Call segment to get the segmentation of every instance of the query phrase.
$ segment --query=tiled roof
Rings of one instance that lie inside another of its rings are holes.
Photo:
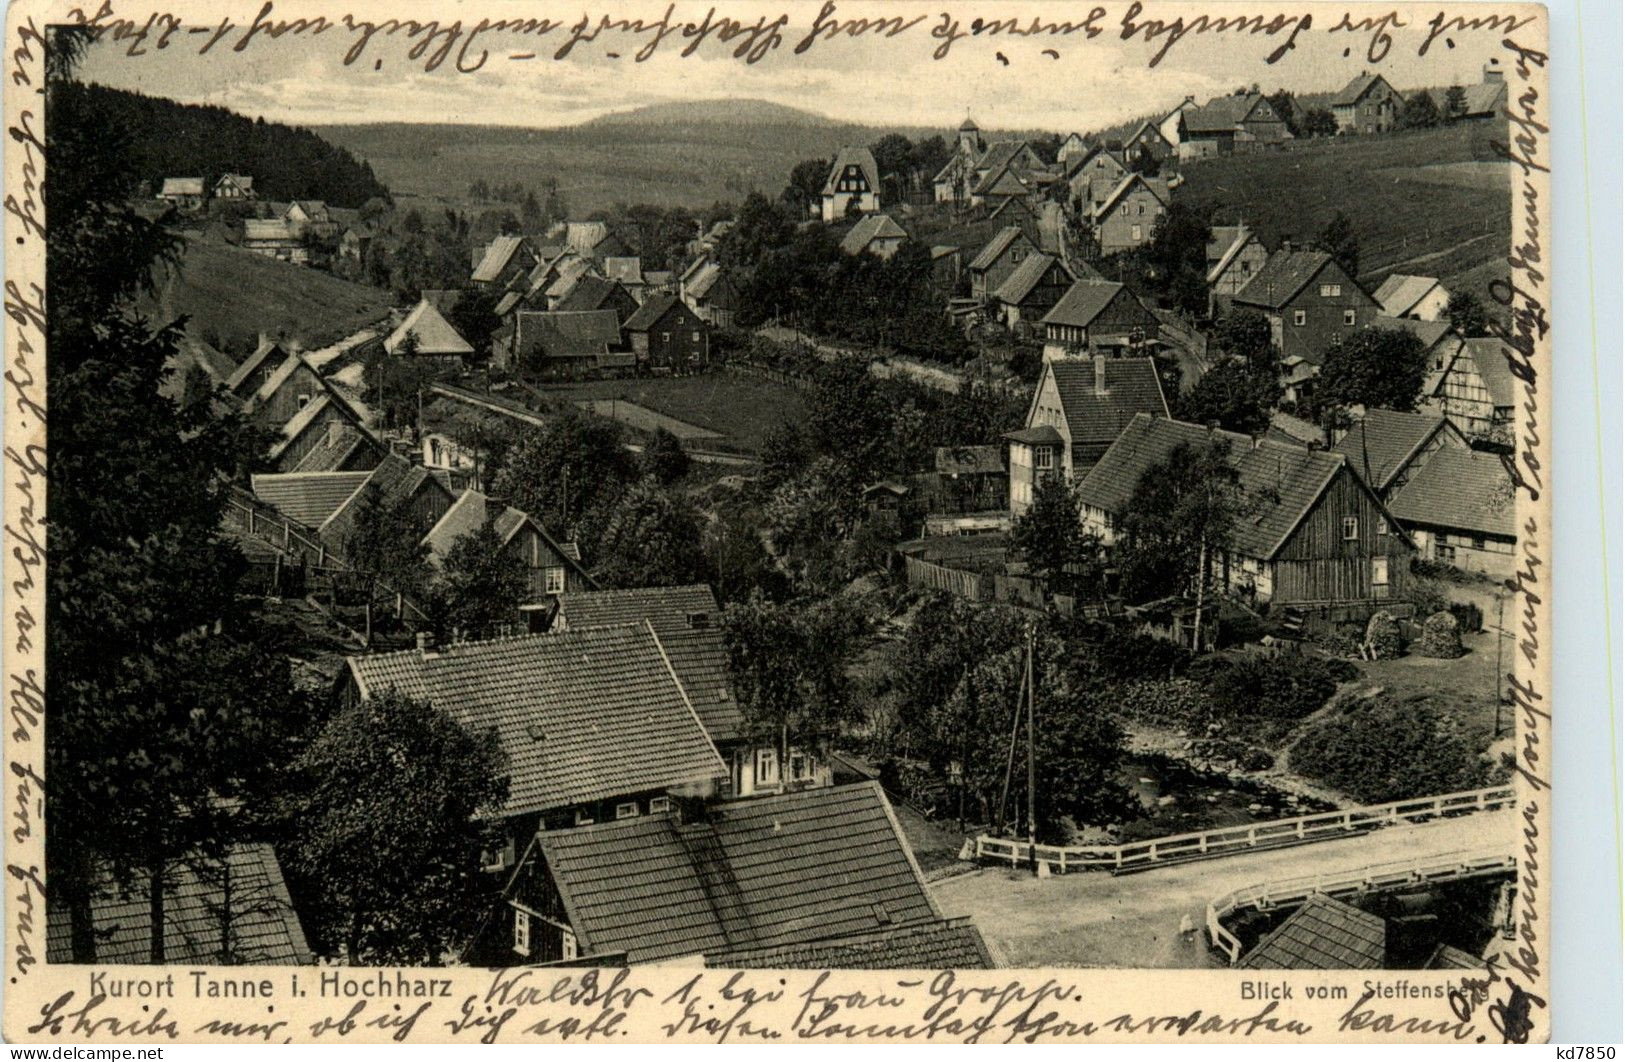
[[[438,651],[410,651],[349,657],[349,668],[363,696],[375,696],[392,687],[405,696],[431,703],[474,730],[494,730],[507,757],[510,789],[505,815],[576,805],[615,797],[705,782],[726,775],[726,768],[698,720],[650,628],[643,624],[451,644]]]
[[[960,445],[934,448],[934,470],[940,474],[967,474],[1003,473],[1005,469],[1003,458],[1004,448],[996,445]]]
[[[711,587],[704,583],[669,587],[650,587],[565,593],[560,596],[559,626],[563,629],[576,630],[649,621],[662,637],[669,631],[689,629],[691,616],[704,614],[714,621],[720,610]]]
[[[1121,283],[1092,279],[1081,279],[1073,284],[1041,321],[1046,324],[1056,324],[1077,327],[1088,327],[1094,320],[1126,288]],[[1134,298],[1130,291],[1126,297]]]
[[[295,522],[312,529],[317,528],[349,499],[372,474],[368,471],[342,472],[299,472],[252,475],[251,488],[256,497]]]
[[[1142,414],[1135,417],[1084,478],[1078,488],[1081,503],[1112,513],[1122,512],[1146,471],[1167,460],[1181,443],[1199,449],[1216,437],[1230,442],[1230,463],[1238,472],[1239,487],[1254,511],[1235,522],[1231,530],[1232,548],[1242,556],[1271,559],[1345,466],[1341,455],[1263,440],[1255,446],[1250,436]]]
[[[1026,140],[1004,140],[993,142],[976,162],[974,169],[996,171],[1001,170],[1020,157],[1027,146]]]
[[[626,331],[647,331],[656,325],[672,307],[680,304],[680,300],[674,294],[649,295],[635,312],[625,321],[623,326]]]
[[[1447,336],[1451,335],[1453,326],[1449,320],[1427,321],[1380,315],[1373,319],[1371,327],[1408,331],[1420,340],[1425,350],[1430,350]]]
[[[708,735],[717,743],[729,742],[745,736],[745,722],[742,710],[734,695],[726,645],[721,627],[713,625],[695,628],[668,628],[657,635],[676,674]]]
[[[450,501],[450,492],[423,467],[413,465],[397,455],[391,454],[385,456],[377,467],[370,472],[365,483],[316,529],[331,548],[346,550],[364,497],[371,486],[378,489],[380,502],[386,511],[391,510],[417,495],[419,490],[428,489],[440,492]]]
[[[564,259],[547,284],[545,293],[549,300],[559,300],[568,295],[582,278],[593,274],[595,267],[590,259],[576,256]]]
[[[1027,194],[1030,190],[1027,180],[1013,166],[1008,164],[1000,168],[989,171],[973,190],[973,194],[980,196],[1019,196]]]
[[[442,562],[458,539],[485,526],[490,517],[486,496],[479,491],[470,488],[463,491],[440,519],[424,536],[422,542],[429,547],[430,558],[436,562]]]
[[[1331,256],[1323,251],[1281,249],[1269,257],[1259,271],[1234,297],[1234,301],[1274,309],[1284,307],[1332,261]]]
[[[536,843],[560,892],[583,953],[625,952],[632,963],[782,946],[870,933],[941,918],[878,783],[866,783],[729,802],[714,806],[707,821],[680,823],[673,813],[537,834]]]
[[[1514,491],[1511,478],[1499,455],[1449,446],[1430,455],[1391,500],[1389,508],[1400,522],[1508,537],[1517,536]]]
[[[587,311],[603,309],[614,294],[625,289],[618,281],[589,274],[581,275],[572,287],[553,305],[553,310],[560,312],[575,311]]]
[[[1020,226],[1007,226],[995,234],[972,260],[968,268],[973,272],[990,268],[1009,248],[1017,239],[1028,240]]]
[[[245,844],[232,847],[224,865],[216,860],[176,861],[169,866],[164,897],[164,940],[166,961],[172,964],[222,965],[221,947],[226,935],[227,885],[230,891],[229,914],[230,963],[260,965],[305,965],[313,961],[274,852],[269,844]],[[119,888],[108,874],[100,883],[91,905],[98,965],[145,964],[150,961],[151,925],[147,874],[139,873],[128,888]],[[47,921],[47,961],[52,964],[72,962],[71,928],[66,909],[53,903]]]
[[[1372,88],[1379,82],[1387,83],[1380,75],[1365,73],[1355,77],[1338,93],[1330,100],[1330,105],[1334,107],[1355,105]]]
[[[860,168],[868,185],[868,190],[878,195],[881,189],[877,163],[867,147],[842,146],[833,161],[821,195],[836,195],[836,182],[848,166],[855,165]]]
[[[542,312],[520,311],[515,318],[518,330],[516,353],[522,358],[538,354],[550,358],[598,356],[607,352],[609,346],[619,342],[621,330],[614,310],[587,310],[583,311],[550,311]]]
[[[1167,182],[1162,178],[1148,178],[1138,173],[1130,173],[1122,179],[1095,210],[1096,218],[1102,218],[1112,210],[1117,202],[1137,185],[1141,186],[1166,207],[1170,199]]]
[[[1386,960],[1386,924],[1382,918],[1321,894],[1314,894],[1238,963],[1239,968],[1258,969],[1328,970],[1381,968]]]
[[[473,349],[430,301],[424,298],[390,335],[384,341],[385,350],[393,355],[409,333],[415,335],[418,342],[417,354],[421,356],[439,355],[462,356],[474,353]]]
[[[1320,426],[1309,421],[1275,409],[1271,414],[1270,435],[1285,442],[1319,445],[1325,442],[1325,432]]]
[[[1379,303],[1385,315],[1398,318],[1403,317],[1414,309],[1420,301],[1439,285],[1437,278],[1399,274],[1393,274],[1386,278],[1373,294],[1374,299]]]
[[[1331,449],[1346,456],[1350,466],[1380,493],[1438,431],[1448,430],[1445,418],[1437,413],[1408,413],[1372,407]]]
[[[1056,428],[1047,424],[1026,427],[1006,433],[1004,437],[1015,442],[1031,445],[1060,445],[1065,441]]]
[[[866,250],[872,242],[878,239],[896,239],[905,238],[907,234],[888,214],[873,214],[859,219],[842,239],[840,245],[841,249],[848,254],[857,254]]]
[[[877,930],[832,940],[742,949],[706,957],[709,966],[737,969],[908,969],[931,970],[990,969],[995,966],[979,931],[968,917],[946,921],[931,921]]]
[[[1047,273],[1060,260],[1047,254],[1035,254],[1023,259],[992,295],[995,300],[1011,305],[1019,306],[1024,302]]]
[[[1498,408],[1514,406],[1519,385],[1512,373],[1505,354],[1505,346],[1501,340],[1489,337],[1466,339],[1465,348],[1472,356],[1472,360],[1490,395],[1492,405]]]
[[[1104,358],[1105,395],[1095,394],[1095,368],[1092,359],[1052,361],[1046,369],[1053,375],[1073,446],[1112,441],[1138,415],[1165,418],[1170,415],[1153,359],[1148,358]]]
[[[1185,113],[1184,120],[1186,130],[1193,133],[1208,132],[1222,132],[1236,129],[1249,115],[1263,98],[1259,93],[1250,93],[1243,95],[1231,95],[1215,97],[1205,105]]]
[[[480,261],[475,268],[470,279],[475,282],[489,283],[497,280],[506,269],[513,257],[525,242],[525,237],[514,235],[496,236],[487,247]]]
[[[348,465],[352,466],[369,461],[374,462],[370,467],[375,467],[383,452],[382,448],[365,432],[351,425],[333,432],[319,444],[305,454],[292,471],[297,472],[322,472],[337,471]]]

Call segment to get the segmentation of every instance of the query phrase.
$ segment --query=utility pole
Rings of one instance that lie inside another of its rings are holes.
[[[1497,607],[1495,636],[1497,653],[1494,683],[1495,712],[1494,737],[1499,738],[1502,732],[1502,665],[1503,641],[1505,636],[1502,628],[1504,604],[1504,598],[1497,593],[1496,598]]]
[[[1034,637],[1033,628],[1029,625],[1025,679],[1027,694],[1027,724],[1028,746],[1027,769],[1027,823],[1029,858],[1034,876],[1038,876],[1038,864],[1036,858],[1036,820],[1035,816],[1036,800],[1035,784],[1036,780],[1035,753],[1033,668],[1033,653]]]
[[[1022,699],[1025,694],[1027,677],[1024,671],[1017,699],[1013,706],[1011,734],[1007,754],[1007,765],[999,805],[997,827],[1001,834],[1006,823],[1005,813],[1013,774],[1014,758],[1022,712]]]

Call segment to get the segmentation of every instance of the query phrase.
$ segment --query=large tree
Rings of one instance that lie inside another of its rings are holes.
[[[506,549],[493,524],[488,523],[458,538],[444,557],[429,592],[443,636],[455,632],[465,637],[480,638],[490,637],[515,622],[519,607],[527,598],[529,591],[529,572],[522,559]]]
[[[1352,407],[1380,408],[1407,411],[1415,409],[1427,371],[1426,350],[1416,335],[1407,330],[1370,327],[1335,342],[1328,351],[1315,387],[1315,400],[1322,411],[1348,410]]]
[[[704,553],[699,518],[691,503],[678,493],[647,478],[628,488],[604,514],[604,519],[592,537],[589,552],[594,577],[605,587],[671,586],[707,581],[709,570]]]
[[[493,731],[475,735],[436,707],[391,693],[340,709],[294,764],[297,778],[282,808],[289,840],[279,849],[292,885],[300,897],[303,926],[317,952],[356,965],[441,965],[466,940],[478,919],[496,898],[497,880],[482,870],[481,852],[495,841],[489,825],[507,797],[506,763]]]
[[[377,483],[364,484],[356,505],[355,516],[343,542],[344,556],[362,578],[365,596],[365,641],[369,646],[372,640],[374,600],[380,587],[386,586],[395,593],[415,594],[423,588],[428,574],[427,563],[428,549],[408,506],[386,499]]]
[[[1280,354],[1274,344],[1270,322],[1264,314],[1253,310],[1235,310],[1217,321],[1210,337],[1211,351],[1244,360],[1249,366],[1260,370],[1275,371]]]
[[[1405,100],[1400,116],[1400,125],[1404,128],[1433,128],[1441,123],[1441,115],[1439,109],[1428,90],[1419,90]]]
[[[1282,398],[1283,388],[1274,369],[1261,370],[1241,359],[1226,359],[1207,371],[1190,390],[1176,397],[1178,416],[1183,420],[1205,424],[1216,424],[1223,429],[1254,435],[1261,434],[1269,427],[1273,410]]]
[[[1469,338],[1487,336],[1489,319],[1483,302],[1472,292],[1463,290],[1451,294],[1446,307],[1445,315],[1453,327],[1461,336]]]
[[[1327,108],[1311,108],[1305,112],[1302,122],[1302,131],[1305,135],[1313,137],[1338,135],[1338,127],[1335,115]]]
[[[1098,553],[1098,543],[1084,534],[1081,523],[1081,505],[1074,486],[1061,475],[1051,475],[1040,480],[1035,488],[1031,506],[1016,519],[1013,525],[1010,542],[1012,548],[1026,563],[1029,571],[1045,581],[1052,589],[1064,591],[1073,589],[1073,571],[1091,564]]]
[[[507,452],[505,466],[495,478],[495,492],[516,507],[538,518],[550,529],[572,538],[578,525],[597,508],[613,501],[637,476],[636,461],[626,449],[622,430],[613,422],[571,409],[524,437]]]

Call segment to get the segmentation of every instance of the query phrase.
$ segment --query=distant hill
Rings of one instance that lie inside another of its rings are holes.
[[[163,274],[155,305],[144,306],[164,324],[184,314],[189,317],[188,332],[239,357],[252,347],[259,333],[299,340],[307,350],[325,346],[387,316],[392,298],[382,290],[347,281],[316,269],[290,264],[203,237],[189,237],[179,268]]]
[[[1247,221],[1272,247],[1285,237],[1304,244],[1311,242],[1338,209],[1351,220],[1360,245],[1360,279],[1371,290],[1392,271],[1435,276],[1453,290],[1461,288],[1483,296],[1489,280],[1505,276],[1511,229],[1511,190],[1507,163],[1497,158],[1490,141],[1507,138],[1505,121],[1485,121],[1374,136],[1339,137],[1300,142],[1284,150],[1223,157],[1188,164],[1176,199],[1214,204],[1219,222]]]
[[[844,123],[810,111],[759,99],[713,99],[707,100],[679,101],[642,106],[626,111],[610,113],[590,120],[576,128],[618,125],[687,123],[735,125],[820,126],[838,126]]]
[[[156,192],[165,177],[203,177],[210,186],[221,174],[229,172],[251,175],[262,199],[320,199],[341,207],[358,207],[372,197],[387,197],[389,192],[366,163],[307,129],[247,117],[217,106],[188,104],[94,84],[66,84],[62,91],[83,94],[87,112],[99,116],[101,126],[129,137],[129,154],[138,182],[145,181]]]

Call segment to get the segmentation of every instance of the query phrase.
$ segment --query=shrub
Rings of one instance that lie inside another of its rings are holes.
[[[1449,601],[1442,583],[1434,578],[1420,577],[1414,580],[1410,597],[1418,616],[1430,616],[1449,607]]]
[[[1200,685],[1188,679],[1175,679],[1163,681],[1136,681],[1123,684],[1114,691],[1116,706],[1128,717],[1151,723],[1179,727],[1199,727],[1205,725],[1208,715],[1208,703]]]
[[[1365,630],[1364,643],[1375,659],[1390,659],[1398,657],[1403,654],[1405,647],[1404,640],[1397,621],[1393,615],[1385,610],[1379,610],[1370,617]]]
[[[1460,631],[1466,633],[1475,633],[1484,630],[1484,617],[1482,609],[1474,602],[1451,602],[1448,606],[1448,611],[1455,617]]]
[[[1421,637],[1416,644],[1416,651],[1423,656],[1447,659],[1459,657],[1464,653],[1457,620],[1450,612],[1441,610],[1430,615],[1424,623]]]
[[[1341,660],[1348,661],[1361,658],[1361,637],[1358,628],[1342,625],[1326,629],[1317,635],[1316,640],[1324,651]]]
[[[1219,718],[1237,719],[1253,717],[1277,720],[1297,720],[1317,711],[1335,691],[1339,683],[1355,676],[1354,668],[1345,661],[1325,659],[1300,653],[1266,657],[1251,657],[1229,662],[1215,657],[1215,664],[1204,667],[1204,688]]]
[[[1264,623],[1249,613],[1238,611],[1221,615],[1216,622],[1216,646],[1221,648],[1258,642],[1266,632]]]
[[[1466,789],[1482,784],[1488,772],[1447,718],[1423,697],[1400,700],[1383,694],[1355,700],[1312,725],[1290,752],[1294,770],[1333,787],[1365,803],[1380,803]]]
[[[1167,679],[1184,673],[1191,660],[1191,653],[1182,646],[1169,640],[1114,628],[1098,641],[1097,657],[1103,677],[1115,681],[1127,681],[1143,679]]]

